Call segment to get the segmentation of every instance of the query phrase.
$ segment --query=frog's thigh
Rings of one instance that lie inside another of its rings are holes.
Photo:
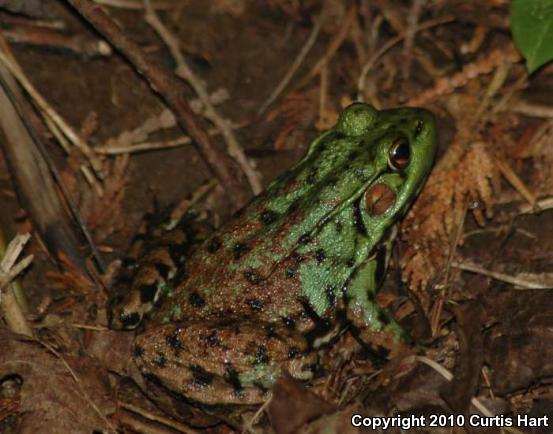
[[[291,334],[286,330],[277,331],[258,323],[227,324],[198,322],[189,324],[169,324],[152,329],[137,337],[134,353],[135,362],[143,374],[156,378],[166,387],[185,396],[190,400],[207,404],[251,404],[264,402],[267,398],[267,392],[284,370],[289,372],[293,377],[304,380],[311,379],[316,361],[316,353],[307,352],[305,340],[298,334]]]

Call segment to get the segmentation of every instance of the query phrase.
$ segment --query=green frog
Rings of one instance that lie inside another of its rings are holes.
[[[177,228],[143,257],[129,293],[113,312],[112,327],[130,330],[149,317],[135,339],[133,358],[142,374],[192,402],[207,405],[258,404],[266,400],[268,391],[284,370],[295,378],[307,381],[324,372],[320,356],[346,332],[350,333],[369,350],[388,357],[407,336],[388,311],[378,305],[374,299],[385,274],[396,224],[404,215],[422,187],[431,169],[436,151],[436,126],[431,112],[416,108],[400,108],[380,111],[365,103],[353,103],[342,112],[335,127],[323,133],[311,143],[305,156],[291,169],[282,175],[225,225],[197,245],[186,260],[178,246],[188,238],[184,230]]]

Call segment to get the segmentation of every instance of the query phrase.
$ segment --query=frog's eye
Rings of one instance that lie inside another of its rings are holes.
[[[409,142],[405,137],[400,137],[394,141],[392,145],[389,150],[388,163],[391,169],[396,170],[400,170],[404,169],[408,165],[410,161],[411,151],[410,147]]]

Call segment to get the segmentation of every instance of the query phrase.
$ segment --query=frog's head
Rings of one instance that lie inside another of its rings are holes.
[[[354,103],[343,111],[334,130],[350,140],[359,164],[363,166],[365,181],[357,190],[357,212],[373,247],[380,241],[389,227],[402,218],[421,189],[431,169],[437,149],[436,130],[434,116],[429,111],[418,108],[402,108],[379,111],[365,103]]]

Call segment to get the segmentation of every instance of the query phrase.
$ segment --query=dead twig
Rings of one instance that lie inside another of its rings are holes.
[[[227,119],[220,115],[216,108],[211,102],[210,96],[206,88],[196,76],[188,65],[180,49],[180,45],[178,41],[173,35],[164,25],[155,11],[150,0],[143,0],[146,12],[145,19],[148,24],[153,27],[170,51],[177,64],[176,73],[190,84],[198,96],[204,107],[204,114],[220,131],[226,141],[228,154],[234,158],[246,176],[254,194],[258,194],[262,191],[261,174],[252,167],[232,130],[231,124]]]
[[[33,255],[28,255],[18,263],[16,262],[24,247],[30,238],[30,234],[18,234],[9,244],[5,249],[0,265],[0,308],[8,326],[11,331],[31,337],[33,336],[32,329],[26,318],[25,314],[12,287],[8,286],[33,260]],[[4,251],[4,246],[0,246],[0,251]]]
[[[184,84],[171,73],[157,64],[148,60],[146,56],[137,44],[127,38],[120,27],[97,5],[88,0],[68,0],[78,13],[82,16],[116,48],[138,70],[148,83],[159,95],[173,111],[180,126],[190,134],[198,151],[204,160],[227,191],[233,209],[239,209],[246,201],[248,196],[242,186],[241,177],[236,176],[236,170],[232,161],[228,156],[220,153],[215,147],[185,98],[186,91]]]
[[[96,3],[100,5],[114,8],[130,10],[143,10],[144,8],[143,0],[92,0]],[[175,1],[156,0],[152,2],[152,7],[156,10],[166,10],[173,9],[178,6]]]
[[[358,89],[358,99],[363,100],[365,82],[368,74],[377,62],[387,51],[400,42],[407,36],[404,33],[389,40],[375,53],[370,57],[368,61],[364,64],[357,83]],[[447,14],[446,16],[435,18],[422,23],[416,27],[416,32],[429,29],[441,25],[454,21],[455,17]]]
[[[423,356],[408,356],[415,361],[417,361],[425,364],[433,369],[437,372],[449,382],[453,380],[454,376],[449,370],[430,358]],[[477,397],[473,396],[471,399],[471,404],[479,410],[484,416],[489,417],[493,417],[494,415]],[[523,434],[523,432],[515,428],[505,427],[504,426],[504,430],[513,434]]]
[[[413,0],[410,11],[407,17],[407,26],[405,30],[405,37],[403,50],[404,64],[401,69],[404,79],[408,80],[410,76],[411,66],[414,52],[413,51],[415,37],[418,21],[423,7],[426,0]]]
[[[468,261],[461,262],[456,262],[452,263],[453,267],[461,270],[483,275],[502,282],[510,284],[516,287],[515,289],[553,289],[553,281],[550,282],[545,279],[540,279],[540,274],[533,274],[525,273],[525,276],[532,277],[532,278],[512,276],[504,273],[488,270],[473,263]]]
[[[357,15],[357,7],[354,2],[348,11],[336,35],[329,44],[327,49],[323,55],[312,68],[308,74],[303,78],[297,86],[297,88],[301,88],[307,84],[310,80],[322,71],[324,67],[328,64],[342,44],[350,31]]]
[[[258,116],[262,115],[266,110],[278,97],[286,87],[302,63],[315,42],[317,38],[325,18],[326,10],[323,4],[323,8],[320,14],[316,19],[312,30],[308,38],[288,70],[282,79],[264,103],[260,107],[257,112]]]

